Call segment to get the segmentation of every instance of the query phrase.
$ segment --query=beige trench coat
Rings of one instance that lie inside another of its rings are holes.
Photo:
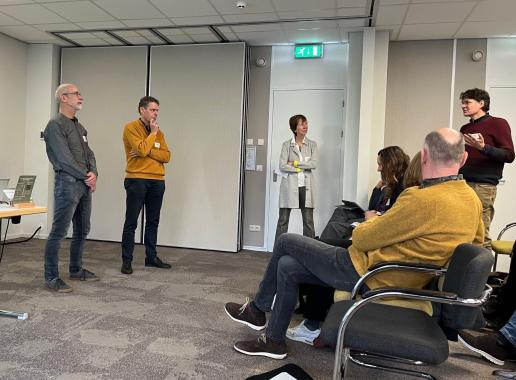
[[[283,142],[280,158],[279,169],[289,175],[286,177],[282,177],[280,186],[279,205],[280,208],[299,208],[298,176],[295,167],[287,162],[299,161],[300,157],[295,148],[295,142],[291,139]],[[298,164],[298,168],[304,171],[305,176],[306,198],[305,208],[314,208],[315,195],[314,190],[313,170],[317,168],[318,150],[316,142],[305,137],[301,151],[304,160]]]

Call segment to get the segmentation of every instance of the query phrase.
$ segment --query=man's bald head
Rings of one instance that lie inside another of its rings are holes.
[[[435,165],[450,167],[456,165],[462,165],[464,161],[465,145],[463,135],[459,132],[450,128],[442,128],[428,134],[425,139],[425,147],[428,152],[429,157]]]

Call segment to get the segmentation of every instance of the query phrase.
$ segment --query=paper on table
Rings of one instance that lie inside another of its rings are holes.
[[[281,372],[281,373],[271,378],[271,380],[296,380],[296,378],[295,378],[288,373],[284,372]]]
[[[282,177],[286,178],[288,177],[288,173],[281,170],[282,169],[276,168],[278,169],[274,169],[274,173],[279,176]]]

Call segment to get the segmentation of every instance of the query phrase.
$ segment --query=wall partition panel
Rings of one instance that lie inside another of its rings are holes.
[[[125,217],[125,191],[123,185],[125,174],[125,156],[122,139],[123,128],[125,123],[138,117],[137,108],[139,99],[145,95],[147,71],[147,47],[110,47],[108,48],[67,48],[62,50],[62,66],[61,83],[73,83],[78,86],[84,98],[83,108],[78,114],[78,118],[88,131],[89,144],[95,153],[99,174],[96,191],[93,195],[93,201],[90,238],[99,240],[120,241]],[[139,229],[136,234],[136,241],[140,240]]]
[[[243,127],[243,118],[245,43],[229,44],[168,46],[151,47],[150,94],[160,99],[160,110],[159,123],[172,153],[172,160],[166,167],[166,189],[161,216],[158,240],[159,244],[204,249],[235,251],[239,250],[239,225],[241,178],[241,158]]]

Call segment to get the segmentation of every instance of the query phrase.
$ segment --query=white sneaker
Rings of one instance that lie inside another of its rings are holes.
[[[293,328],[287,329],[286,336],[288,339],[301,342],[306,344],[313,345],[313,341],[320,335],[321,330],[319,329],[312,331],[308,329],[305,325],[305,319],[299,325]]]

